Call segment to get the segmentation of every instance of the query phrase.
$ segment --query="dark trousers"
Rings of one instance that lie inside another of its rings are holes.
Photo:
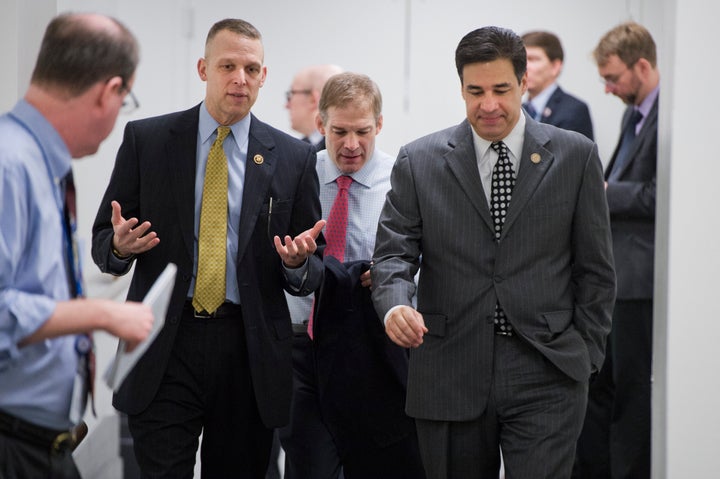
[[[581,479],[648,479],[650,475],[651,447],[651,391],[653,324],[652,313],[652,300],[618,300],[614,307],[612,328],[608,341],[604,365],[590,387],[588,409],[582,433],[577,446],[577,456],[573,478]]]
[[[421,452],[428,479],[497,479],[500,467],[500,449],[504,462],[506,479],[562,479],[571,477],[575,446],[581,428],[586,406],[587,382],[578,382],[565,375],[531,346],[517,337],[496,336],[493,375],[487,408],[479,418],[471,421],[446,421],[416,420]]]
[[[72,457],[72,451],[68,449],[63,451],[51,452],[49,447],[43,448],[5,435],[0,432],[0,479],[26,479],[35,478],[58,479],[81,479]]]
[[[133,437],[135,454],[144,478],[192,478],[199,436],[202,431],[201,460],[201,474],[203,479],[224,478],[264,478],[268,463],[273,431],[264,427],[258,412],[249,369],[246,340],[241,313],[230,317],[205,319],[195,318],[191,309],[186,307],[177,334],[167,369],[155,397],[148,408],[139,414],[128,416],[129,429]]]
[[[293,369],[293,394],[289,424],[278,430],[280,441],[286,454],[285,467],[285,479],[338,479],[342,473],[340,458],[333,437],[322,419],[317,386],[317,378],[312,341],[306,332],[295,332],[293,339],[292,353]]]
[[[296,333],[293,344],[294,387],[290,423],[279,431],[280,439],[286,454],[285,479],[335,479],[343,476],[347,479],[425,479],[418,448],[417,437],[413,434],[388,444],[379,445],[373,439],[349,427],[339,417],[326,417],[327,413],[321,409],[315,358],[312,341],[306,333]],[[352,416],[352,411],[346,412]],[[382,395],[382,391],[376,393]]]

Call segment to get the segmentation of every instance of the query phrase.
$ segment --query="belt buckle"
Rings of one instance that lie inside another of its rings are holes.
[[[63,432],[56,436],[52,443],[51,447],[51,451],[55,453],[60,452],[67,448],[68,449],[73,450],[77,443],[75,435],[72,431],[66,431],[68,432]]]
[[[83,421],[82,421],[69,431],[62,432],[54,439],[51,448],[51,452],[56,453],[62,452],[62,449],[66,447],[72,451],[79,445],[86,436],[88,432],[87,424]]]
[[[212,319],[216,317],[217,311],[210,313],[204,310],[200,312],[196,311],[193,308],[194,317],[200,319]]]

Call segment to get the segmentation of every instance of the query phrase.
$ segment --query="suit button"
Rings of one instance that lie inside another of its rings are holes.
[[[501,283],[504,279],[503,277],[499,275],[495,275],[493,278],[494,282],[497,283]]]

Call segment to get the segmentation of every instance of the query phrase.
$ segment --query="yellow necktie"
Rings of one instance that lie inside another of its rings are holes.
[[[198,244],[198,266],[193,303],[194,309],[198,312],[205,311],[212,314],[225,300],[226,286],[226,250],[227,230],[228,170],[227,159],[222,146],[223,142],[230,132],[230,128],[225,126],[219,126],[217,137],[210,150],[207,160],[200,217],[200,222]]]

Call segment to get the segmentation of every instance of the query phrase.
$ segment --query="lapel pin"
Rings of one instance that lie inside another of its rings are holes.
[[[259,154],[256,154],[253,159],[253,160],[255,164],[259,165],[263,164],[264,160],[263,156]]]
[[[541,160],[541,155],[537,153],[532,153],[530,157],[531,162],[535,164],[538,164]]]
[[[552,110],[548,107],[546,107],[543,112],[543,117],[546,118],[552,115]]]

